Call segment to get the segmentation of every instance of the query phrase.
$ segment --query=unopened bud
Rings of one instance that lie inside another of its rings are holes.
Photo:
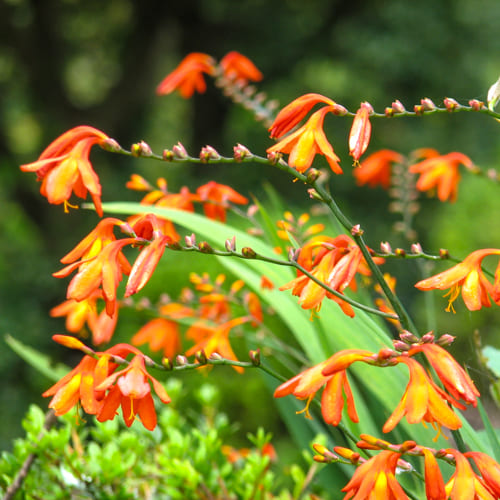
[[[174,367],[172,362],[169,358],[165,357],[164,357],[161,362],[162,366],[163,366],[167,369],[166,370],[172,371]]]
[[[314,182],[320,177],[321,173],[320,171],[314,168],[312,168],[308,170],[306,177],[306,182],[310,184]]]
[[[167,243],[167,248],[171,249],[169,250],[174,250],[176,251],[181,250],[182,247],[181,246],[178,242]]]
[[[198,363],[202,365],[206,365],[208,360],[204,350],[200,350],[195,353],[195,359]]]
[[[307,190],[308,193],[310,198],[313,199],[321,201],[323,201],[323,199],[319,194],[314,188],[311,188]]]
[[[249,351],[249,357],[251,361],[254,366],[260,366],[261,362],[260,353],[260,349],[255,349],[257,350],[253,350]]]
[[[406,255],[406,253],[404,249],[400,248],[396,248],[394,252],[396,256],[401,257],[405,257]]]
[[[215,352],[214,352],[210,354],[209,359],[213,361],[222,361],[224,359],[219,353]]]
[[[122,151],[122,149],[118,142],[115,139],[109,138],[99,143],[100,147],[105,150],[110,152],[117,153]]]
[[[212,146],[208,145],[201,149],[199,157],[202,163],[207,163],[211,160],[215,160],[216,161],[221,159],[221,157],[217,151],[212,147]]]
[[[400,340],[393,340],[393,346],[396,351],[401,352],[407,352],[410,348],[410,346],[406,343]]]
[[[164,149],[162,154],[163,160],[166,161],[170,162],[174,160],[175,156],[173,151],[166,149]]]
[[[253,154],[243,145],[238,143],[233,149],[234,155],[234,159],[238,162],[240,162],[244,160],[242,159],[248,158],[252,158]]]
[[[413,243],[411,246],[411,250],[412,254],[414,254],[419,255],[423,253],[420,243]]]
[[[131,149],[131,154],[136,157],[148,157],[152,155],[152,151],[150,147],[146,142],[142,141],[138,143],[132,144]]]
[[[404,453],[415,448],[417,445],[417,443],[415,441],[411,440],[406,440],[408,441],[404,441],[399,447],[399,451],[400,453]]]
[[[357,446],[363,448],[365,443],[375,449],[389,449],[391,445],[388,441],[366,434],[359,434],[362,441],[357,443]]]
[[[424,111],[424,107],[421,105],[415,105],[414,108],[414,112],[418,115],[422,115]]]
[[[188,360],[186,356],[181,355],[177,355],[175,359],[177,367],[178,366],[184,366],[188,364]]]
[[[200,251],[201,252],[207,254],[212,254],[214,251],[212,247],[210,246],[208,242],[204,241],[201,241],[198,247]]]
[[[446,249],[440,249],[439,251],[439,255],[441,259],[448,259],[449,257],[449,251]]]
[[[456,337],[448,334],[444,334],[435,341],[435,343],[443,347],[447,347],[453,343]]]
[[[288,252],[288,258],[290,262],[297,262],[300,254],[300,249],[298,249],[290,248]]]
[[[189,156],[186,150],[182,144],[182,143],[179,142],[171,148],[174,155],[175,159],[187,159]]]
[[[380,244],[381,252],[387,254],[391,254],[392,252],[392,248],[389,242],[381,242]]]
[[[395,100],[392,104],[391,106],[395,114],[399,114],[407,112],[406,111],[406,110],[402,103],[398,100]]]
[[[445,106],[448,111],[453,111],[461,107],[460,105],[455,99],[446,97],[443,102]]]
[[[399,335],[400,339],[404,342],[408,343],[409,344],[417,343],[419,342],[419,338],[412,333],[407,330],[403,330]]]
[[[335,446],[333,450],[336,454],[345,459],[351,461],[351,463],[356,464],[359,462],[360,458],[360,454],[348,448],[337,446]]]
[[[236,240],[234,235],[231,239],[227,239],[225,242],[225,247],[227,251],[232,252],[236,251]]]
[[[395,112],[394,111],[391,107],[386,107],[384,111],[385,116],[390,117],[394,116]]]
[[[485,105],[484,102],[480,101],[476,99],[473,99],[469,101],[469,105],[474,111],[478,111],[484,108]]]
[[[267,154],[267,158],[270,164],[274,165],[278,163],[278,161],[282,158],[282,154],[278,152],[272,152]]]
[[[360,236],[365,232],[361,229],[360,224],[356,224],[351,228],[351,232],[350,230],[352,236]]]
[[[428,98],[425,98],[421,99],[421,105],[423,110],[426,111],[432,111],[436,109],[436,107],[432,100]]]
[[[339,104],[335,103],[333,107],[333,114],[337,115],[338,116],[345,116],[348,112],[348,110],[343,106]]]
[[[241,252],[244,257],[247,258],[252,259],[256,258],[257,254],[256,253],[252,248],[248,247],[244,247]]]
[[[80,350],[88,354],[95,353],[92,349],[84,344],[76,338],[71,336],[57,334],[52,336],[52,339],[56,342],[60,344],[71,349],[75,349]]]
[[[423,343],[434,343],[435,336],[434,336],[433,332],[428,332],[421,337],[420,341]]]
[[[252,204],[248,207],[247,212],[247,216],[249,217],[253,217],[259,210],[259,209],[258,205],[254,204]]]
[[[194,233],[193,232],[190,236],[186,235],[185,237],[185,241],[187,246],[190,247],[196,246],[196,237]]]

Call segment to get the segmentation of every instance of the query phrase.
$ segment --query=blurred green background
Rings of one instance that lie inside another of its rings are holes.
[[[20,419],[32,401],[46,406],[40,395],[50,384],[8,350],[2,338],[8,333],[26,343],[60,358],[68,353],[53,347],[50,335],[63,332],[63,320],[48,318],[48,310],[63,300],[67,281],[50,277],[60,267],[59,259],[96,224],[95,214],[81,210],[66,216],[60,207],[49,206],[41,196],[33,175],[20,173],[19,165],[35,160],[46,145],[65,130],[80,124],[92,125],[118,140],[125,147],[144,138],[157,153],[181,140],[193,155],[207,143],[228,156],[238,141],[261,155],[272,142],[263,128],[244,110],[234,107],[209,82],[207,94],[185,101],[178,96],[156,97],[155,86],[190,51],[201,51],[219,58],[234,49],[250,57],[266,76],[260,88],[283,105],[306,92],[321,92],[354,111],[361,101],[369,101],[379,112],[397,98],[410,109],[425,96],[440,102],[446,95],[465,103],[473,97],[485,101],[488,88],[500,75],[500,3],[496,0],[423,0],[419,2],[342,0],[208,0],[204,1],[132,0],[47,0],[0,0],[0,337],[1,409],[0,448],[9,447],[10,438],[21,434]],[[104,187],[103,201],[124,198],[137,201],[137,195],[122,189],[130,174],[137,171],[151,179],[163,174],[174,192],[184,184],[197,186],[210,179],[229,184],[245,194],[260,194],[263,180],[270,182],[287,200],[287,204],[306,210],[310,203],[302,188],[275,172],[256,165],[208,167],[168,165],[113,156],[95,150],[91,157]],[[458,203],[449,206],[429,199],[417,217],[416,226],[423,247],[430,252],[447,246],[460,258],[479,247],[499,247],[498,215],[498,187],[484,179],[468,177],[461,186]],[[444,153],[458,149],[469,156],[483,169],[500,167],[499,124],[482,116],[461,115],[376,121],[369,153],[385,146],[406,153],[420,147],[433,147]],[[388,196],[382,191],[355,187],[347,154],[348,119],[327,118],[327,133],[340,157],[346,174],[332,179],[332,190],[351,219],[367,228],[367,242],[374,248],[387,239],[395,246],[406,244],[390,231],[396,215],[387,216]],[[456,316],[442,313],[446,303],[438,295],[436,324],[439,332],[459,335],[456,350],[466,364],[475,364],[470,332],[479,328],[484,339],[498,348],[498,311],[489,310],[473,316],[458,303]],[[249,391],[233,404],[248,430],[268,421],[270,429],[279,427],[267,395],[254,404],[258,391],[249,380]],[[166,290],[174,295],[185,283],[179,270],[202,269],[207,264],[186,257],[171,274]],[[421,318],[424,298],[410,287],[401,289],[404,302]],[[419,276],[415,268],[398,262],[388,266],[399,277],[413,283]]]

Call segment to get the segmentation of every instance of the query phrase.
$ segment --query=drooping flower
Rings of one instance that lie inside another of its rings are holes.
[[[413,345],[408,354],[411,356],[415,353],[420,352],[424,353],[430,363],[447,391],[457,400],[461,399],[476,408],[477,404],[477,399],[480,395],[472,380],[462,367],[458,364],[451,354],[439,345],[432,343],[425,343],[423,344]]]
[[[349,136],[349,153],[353,158],[356,165],[358,163],[360,158],[364,153],[368,147],[371,135],[371,124],[369,118],[371,113],[373,113],[373,108],[368,102],[363,102],[357,112],[353,120],[353,122]]]
[[[449,200],[453,202],[456,200],[458,191],[458,184],[460,180],[459,165],[462,164],[469,169],[475,168],[472,160],[462,153],[455,152],[440,156],[433,156],[409,167],[409,172],[421,174],[416,184],[416,188],[421,191],[437,190],[437,195],[440,201],[444,201]]]
[[[262,74],[250,59],[236,51],[231,51],[224,56],[219,63],[222,69],[224,77],[228,78],[230,80],[234,80],[243,84],[245,84],[249,81],[258,81],[262,80],[263,76]]]
[[[346,368],[355,361],[361,361],[373,356],[372,352],[356,349],[340,351],[326,360],[300,373],[279,386],[274,393],[275,399],[292,394],[298,399],[307,399],[306,407],[303,411],[309,418],[309,406],[317,391],[324,386],[321,401],[321,412],[326,423],[336,426],[341,421],[344,404],[344,394],[346,402],[348,415],[353,422],[358,422],[358,418],[353,397],[346,374]],[[327,375],[323,373],[328,366],[340,359],[345,367]]]
[[[144,356],[130,345],[128,350],[135,355],[127,367],[114,373],[106,378],[95,389],[99,391],[109,391],[104,398],[101,408],[96,419],[101,422],[114,419],[117,409],[121,406],[125,424],[130,428],[137,415],[146,429],[153,430],[156,426],[157,418],[151,391],[151,384],[162,403],[170,403],[170,398],[161,383],[149,374],[146,369]]]
[[[494,500],[498,498],[481,480],[474,472],[471,465],[464,454],[455,449],[446,449],[445,451],[454,457],[456,470],[445,486],[446,498],[450,498],[450,500]]]
[[[325,104],[328,106],[335,107],[336,103],[327,97],[314,93],[309,93],[298,98],[291,102],[280,111],[269,129],[271,139],[272,138],[280,138],[294,128],[307,114],[316,104],[321,103]]]
[[[110,138],[99,130],[89,126],[78,126],[67,131],[51,143],[42,153],[37,161],[20,166],[21,170],[29,172],[36,172],[38,181],[42,181],[40,192],[52,204],[64,204],[66,210],[69,205],[68,201],[73,193],[84,200],[89,191],[99,217],[103,215],[101,204],[101,186],[98,177],[89,160],[89,154],[92,147],[97,144],[102,144]]]
[[[410,379],[404,394],[398,405],[383,427],[383,432],[390,432],[399,422],[404,415],[409,423],[412,424],[423,422],[428,422],[439,427],[444,426],[449,429],[455,430],[461,427],[462,423],[458,417],[450,408],[447,403],[459,408],[464,409],[465,407],[453,399],[435,384],[428,376],[424,368],[415,360],[409,357],[399,356],[396,361],[407,365],[410,373]]]
[[[461,290],[462,297],[467,308],[472,311],[491,306],[490,296],[497,305],[500,305],[500,260],[495,277],[495,283],[491,284],[486,277],[481,267],[482,261],[486,256],[493,255],[500,255],[500,249],[481,249],[473,252],[469,255],[460,263],[447,270],[429,278],[419,281],[414,287],[424,291],[436,289],[443,290],[450,288],[449,297],[449,303],[446,310],[454,312],[453,303],[459,295]]]
[[[202,93],[206,92],[206,85],[203,74],[215,75],[215,62],[213,58],[206,54],[194,52],[188,55],[183,59],[176,69],[164,78],[157,87],[156,91],[158,95],[163,95],[171,93],[178,89],[183,98],[190,98],[195,92]]]
[[[340,160],[329,143],[323,130],[324,117],[330,112],[334,112],[335,108],[331,106],[326,106],[313,113],[305,124],[297,130],[279,141],[279,142],[267,149],[267,153],[282,153],[289,154],[288,162],[291,167],[295,168],[298,172],[302,173],[310,167],[316,154],[324,155],[332,171],[337,174],[342,174],[342,170],[339,164]]]
[[[385,450],[379,453],[362,464],[356,470],[353,476],[346,486],[341,490],[346,493],[344,500],[352,498],[356,500],[408,500],[409,498],[395,477],[399,459],[402,455],[393,451]]]
[[[494,494],[495,498],[500,498],[500,464],[488,455],[486,453],[470,451],[463,454],[470,459],[473,459],[482,477],[483,481],[489,490]]]
[[[210,181],[210,182],[197,188],[196,192],[200,200],[203,204],[203,207],[205,214],[208,218],[222,222],[226,222],[226,211],[230,206],[229,202],[237,204],[248,204],[248,199],[234,190],[229,186]]]
[[[389,189],[391,182],[391,171],[393,163],[403,163],[404,157],[400,154],[392,150],[384,149],[376,152],[370,155],[360,163],[359,167],[353,170],[353,174],[356,179],[358,185],[368,184],[371,188],[380,185],[385,189]]]
[[[427,500],[441,500],[446,498],[445,485],[440,469],[434,454],[427,448],[423,447],[421,449],[424,456],[425,481],[426,495]]]
[[[140,346],[147,343],[152,352],[156,352],[162,350],[164,357],[171,359],[181,350],[181,344],[179,332],[179,326],[177,322],[163,318],[155,318],[146,324],[132,337],[131,342],[133,345]]]

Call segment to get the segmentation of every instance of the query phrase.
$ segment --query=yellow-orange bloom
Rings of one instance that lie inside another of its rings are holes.
[[[114,373],[106,378],[95,388],[99,391],[110,390],[105,397],[97,417],[100,422],[114,419],[117,408],[121,406],[125,423],[129,428],[138,415],[143,425],[149,430],[156,428],[157,418],[151,391],[150,382],[162,403],[170,403],[170,398],[161,383],[149,374],[146,369],[144,356],[130,345],[129,351],[136,354],[127,367]]]
[[[344,500],[352,498],[356,500],[408,500],[409,498],[395,478],[396,470],[401,453],[385,450],[379,453],[362,464],[356,469],[352,478],[342,491],[346,493]]]
[[[101,203],[101,186],[98,177],[89,160],[89,154],[92,146],[103,143],[110,138],[99,130],[89,126],[79,126],[69,130],[52,142],[42,153],[37,161],[20,166],[22,171],[37,172],[37,179],[42,182],[40,192],[52,204],[59,204],[64,203],[66,209],[72,193],[84,200],[89,191],[97,212],[101,217],[103,213]]]
[[[442,425],[450,429],[455,430],[461,427],[462,423],[456,414],[448,406],[447,402],[463,410],[464,406],[457,402],[436,385],[428,376],[424,368],[415,360],[411,358],[400,356],[395,361],[408,365],[410,375],[410,379],[404,394],[400,402],[392,414],[383,426],[383,432],[390,432],[399,422],[403,416],[406,416],[407,421],[411,424],[422,422],[428,422],[439,427]]]
[[[462,164],[471,170],[474,166],[473,162],[464,154],[457,152],[453,152],[440,156],[433,156],[409,167],[409,172],[421,174],[416,184],[416,188],[421,191],[427,191],[436,189],[439,200],[443,202],[447,200],[455,201],[457,197],[459,179],[460,181],[459,165]]]
[[[471,451],[464,454],[467,457],[473,459],[482,477],[483,481],[487,487],[495,496],[495,498],[500,498],[500,464],[486,454],[481,452],[475,452]]]
[[[364,153],[368,147],[371,135],[371,124],[369,118],[370,115],[373,111],[372,107],[369,103],[365,102],[361,104],[354,118],[349,137],[349,153],[353,158],[356,165],[359,161],[359,159]]]
[[[423,447],[421,450],[424,456],[425,480],[426,496],[427,500],[442,500],[446,498],[445,485],[438,463],[433,453],[427,448]]]
[[[376,152],[368,156],[364,161],[360,163],[359,167],[354,169],[353,173],[358,185],[368,184],[371,188],[380,185],[385,189],[390,188],[391,178],[391,169],[393,163],[402,163],[404,159],[402,155],[394,151],[385,149]]]
[[[167,358],[172,359],[181,349],[181,342],[179,332],[179,326],[177,322],[163,318],[155,318],[146,324],[132,337],[131,342],[133,345],[140,346],[147,343],[152,352],[163,350],[163,356]]]
[[[488,488],[474,472],[471,465],[464,454],[455,449],[446,449],[445,451],[454,457],[456,469],[455,472],[445,486],[446,498],[450,498],[450,500],[494,500],[499,498],[497,494],[493,494],[493,491]]]
[[[495,283],[491,284],[484,274],[481,268],[482,261],[486,256],[493,255],[500,255],[500,249],[482,249],[473,252],[460,263],[447,270],[429,278],[420,281],[415,285],[418,289],[426,291],[436,289],[444,290],[450,288],[449,296],[449,303],[446,310],[454,312],[453,303],[460,293],[461,288],[462,297],[467,308],[472,311],[491,306],[490,296],[497,305],[500,305],[500,260],[495,275]]]
[[[323,130],[323,124],[325,115],[330,112],[334,112],[335,108],[331,106],[326,106],[312,114],[306,123],[301,127],[271,147],[267,149],[267,153],[275,153],[279,152],[289,154],[288,164],[292,167],[302,173],[310,167],[316,154],[320,154],[324,155],[332,171],[337,174],[341,174],[342,170],[339,164],[340,160],[329,143]]]
[[[195,92],[202,93],[206,92],[206,85],[203,74],[215,75],[215,61],[211,56],[201,53],[191,53],[184,58],[175,70],[164,78],[157,87],[156,91],[158,95],[163,95],[171,93],[178,89],[183,98],[190,98]]]
[[[228,202],[239,204],[248,204],[248,199],[234,190],[229,186],[210,181],[210,182],[197,188],[197,195],[199,196],[199,200],[203,203],[203,208],[206,216],[211,219],[218,220],[222,222],[226,222],[226,210],[231,207]]]
[[[250,59],[235,50],[228,53],[221,59],[220,64],[224,76],[229,79],[245,84],[249,81],[258,81],[262,80],[263,76],[262,74]]]
[[[426,343],[412,346],[408,354],[411,356],[415,353],[420,352],[424,353],[430,363],[447,391],[457,400],[461,399],[467,403],[475,407],[477,406],[477,399],[480,395],[472,380],[462,367],[458,364],[451,354],[440,346],[432,343]]]

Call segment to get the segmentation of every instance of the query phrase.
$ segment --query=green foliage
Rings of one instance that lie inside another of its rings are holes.
[[[172,405],[162,407],[159,413],[158,426],[154,432],[147,431],[139,424],[128,429],[117,419],[103,423],[81,421],[73,415],[67,415],[57,421],[56,426],[47,431],[42,431],[45,418],[42,409],[32,405],[22,423],[27,436],[16,440],[12,453],[3,452],[0,459],[0,493],[4,494],[29,455],[34,453],[35,459],[21,488],[14,499],[34,499],[43,498],[81,500],[85,499],[106,500],[124,500],[138,498],[181,499],[282,499],[300,498],[310,482],[307,472],[298,463],[287,467],[271,464],[270,455],[262,453],[272,436],[259,428],[255,435],[247,435],[252,448],[248,450],[235,450],[226,445],[236,429],[223,413],[213,412],[213,401],[219,397],[217,387],[205,384],[198,391],[199,414],[190,418]],[[177,379],[171,379],[166,388],[177,401],[181,398],[182,386]],[[203,416],[208,408],[204,405],[210,405],[210,417]]]

